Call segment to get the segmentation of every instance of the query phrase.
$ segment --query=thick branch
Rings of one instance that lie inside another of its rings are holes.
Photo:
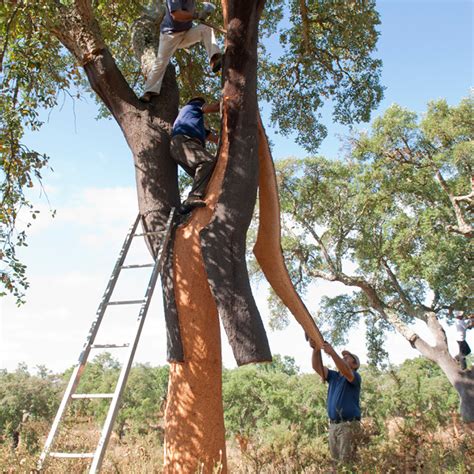
[[[467,237],[472,237],[474,234],[474,230],[473,226],[467,223],[464,218],[462,210],[459,204],[460,199],[452,194],[444,178],[439,170],[436,170],[435,176],[440,185],[443,190],[447,195],[451,203],[457,222],[457,226],[448,226],[448,230],[461,234]],[[471,191],[470,195],[474,194]]]
[[[327,264],[335,275],[338,271],[324,243],[312,226],[308,225],[307,223],[303,221],[303,226],[311,235],[316,241],[320,247],[325,260]]]
[[[411,313],[413,309],[412,304],[409,300],[406,294],[398,281],[398,280],[385,259],[382,259],[382,263],[393,286],[399,295],[406,311],[409,313]]]
[[[300,0],[299,2],[302,25],[303,44],[305,53],[310,53],[310,28],[308,16],[308,8],[306,4],[306,0]]]
[[[433,348],[400,319],[397,313],[393,309],[388,307],[380,298],[375,288],[363,279],[359,277],[351,277],[340,272],[336,275],[330,275],[318,270],[311,270],[311,275],[323,278],[328,281],[338,281],[348,286],[355,286],[360,288],[368,298],[370,306],[374,309],[387,321],[414,347],[431,360],[435,361],[439,358],[437,348]],[[445,339],[443,346],[442,329],[433,312],[436,321],[433,321],[430,315],[427,322],[435,337],[437,345],[446,348]]]
[[[77,59],[84,67],[92,88],[100,97],[116,119],[120,122],[120,116],[128,109],[127,104],[138,105],[138,100],[118,68],[112,56],[106,47],[97,21],[95,17],[89,0],[77,0],[74,7],[66,7],[58,3],[55,17],[48,21],[48,28],[59,40]]]
[[[139,102],[135,94],[128,84],[118,68],[113,58],[108,49],[104,49],[94,55],[94,59],[86,64],[84,68],[92,88],[102,100],[120,124],[127,113],[133,108],[136,113]]]
[[[435,313],[431,311],[427,313],[426,322],[429,328],[435,339],[436,346],[443,349],[447,349],[447,341],[446,334]]]

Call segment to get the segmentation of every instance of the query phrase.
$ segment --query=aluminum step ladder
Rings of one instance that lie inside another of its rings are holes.
[[[168,243],[170,239],[176,209],[172,207],[164,231],[137,233],[137,228],[141,218],[140,213],[129,230],[112,273],[81,353],[77,364],[72,374],[39,459],[37,468],[41,469],[47,457],[60,458],[91,458],[92,462],[89,473],[99,472],[119,407],[121,397],[125,387],[146,316],[158,276],[162,269]],[[98,399],[110,398],[111,402],[106,419],[102,428],[100,438],[95,452],[89,453],[78,453],[52,452],[51,448],[59,427],[61,419],[70,401],[74,399]],[[92,349],[107,349],[110,348],[121,348],[129,350],[126,359],[121,369],[114,393],[96,393],[90,394],[76,393],[76,390]],[[107,308],[113,305],[140,305],[133,340],[125,344],[94,344],[95,339]],[[145,267],[153,267],[144,298],[138,300],[114,301],[110,300],[122,269],[144,268]],[[153,235],[162,234],[162,238],[156,258],[155,263],[136,265],[123,265],[134,237]]]

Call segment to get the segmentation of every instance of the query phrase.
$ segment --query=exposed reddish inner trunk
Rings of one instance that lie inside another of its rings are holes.
[[[248,0],[232,2],[232,12],[224,5],[227,32],[223,95],[224,99],[220,150],[216,167],[206,197],[207,207],[195,210],[188,222],[177,229],[174,247],[174,292],[179,318],[179,325],[184,354],[184,363],[171,363],[170,379],[165,426],[165,472],[196,472],[198,468],[210,473],[217,463],[222,463],[222,472],[226,472],[225,441],[222,400],[222,375],[221,344],[218,312],[222,320],[238,364],[271,360],[266,334],[251,291],[245,260],[245,239],[255,203],[258,180],[257,114],[256,91],[256,51],[258,15],[255,2]]]
[[[204,463],[205,473],[212,469],[216,463],[222,462],[223,472],[226,472],[225,434],[222,401],[222,366],[220,328],[216,304],[210,291],[201,251],[201,245],[199,233],[211,220],[221,189],[228,158],[228,146],[227,135],[223,129],[223,140],[218,161],[206,197],[207,207],[194,211],[190,221],[177,230],[175,238],[175,247],[174,278],[176,303],[179,315],[181,338],[183,344],[185,363],[171,363],[165,429],[166,435],[165,458],[165,472],[195,472],[199,464]]]

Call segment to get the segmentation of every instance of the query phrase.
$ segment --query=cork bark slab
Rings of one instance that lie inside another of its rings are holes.
[[[292,284],[284,259],[281,246],[281,235],[280,210],[275,171],[267,138],[260,117],[258,121],[259,143],[259,224],[257,238],[253,251],[261,268],[272,288],[305,331],[316,343],[319,348],[323,345],[323,338],[312,317]]]

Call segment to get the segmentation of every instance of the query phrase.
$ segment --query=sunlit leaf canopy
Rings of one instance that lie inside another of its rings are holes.
[[[260,23],[258,86],[261,103],[267,102],[271,109],[271,121],[283,135],[295,133],[296,140],[309,150],[316,150],[326,134],[326,125],[320,121],[322,106],[330,100],[334,119],[342,123],[369,119],[370,111],[382,99],[382,88],[379,82],[381,62],[373,57],[378,35],[379,18],[373,1],[321,2],[310,0],[268,0]],[[25,195],[25,188],[40,184],[42,170],[48,163],[48,158],[38,150],[30,150],[23,142],[25,129],[38,131],[42,124],[39,113],[70,100],[78,100],[92,93],[80,64],[60,43],[53,33],[62,6],[73,8],[76,2],[52,0],[11,0],[0,3],[0,144],[2,209],[1,214],[1,277],[3,285],[21,300],[22,288],[27,286],[23,265],[16,259],[15,246],[25,243],[25,235],[16,229],[16,219],[21,208],[33,208]],[[143,12],[143,8],[153,6],[150,2],[134,0],[96,0],[91,2],[105,43],[112,53],[122,73],[130,85],[139,95],[142,90],[143,80],[139,62],[133,53],[131,42],[131,25]],[[210,74],[204,47],[197,46],[178,52],[173,59],[182,103],[196,95],[203,95],[210,100],[219,98],[220,78]],[[223,26],[221,4],[213,1],[218,6],[211,22]],[[98,101],[98,116],[108,116],[107,110]],[[217,32],[218,39],[223,45],[224,37]]]
[[[474,100],[473,96],[463,99],[458,106],[449,106],[445,100],[431,101],[422,117],[397,105],[392,105],[383,116],[374,120],[371,131],[351,137],[351,153],[346,160],[334,161],[319,157],[283,160],[277,164],[284,231],[283,247],[292,279],[302,294],[318,279],[341,282],[347,285],[349,294],[322,298],[318,321],[322,328],[331,327],[331,339],[338,344],[344,343],[349,330],[363,318],[370,325],[368,339],[375,356],[381,348],[381,333],[391,327],[380,316],[362,290],[354,291],[356,279],[371,285],[385,307],[395,312],[402,323],[412,323],[416,317],[414,309],[431,310],[440,318],[452,320],[453,310],[469,310],[472,306],[472,237],[456,231],[457,216],[450,196],[470,195],[474,163]],[[472,201],[461,200],[458,208],[466,222],[472,224]],[[275,326],[283,326],[286,322],[284,308],[273,304]]]

